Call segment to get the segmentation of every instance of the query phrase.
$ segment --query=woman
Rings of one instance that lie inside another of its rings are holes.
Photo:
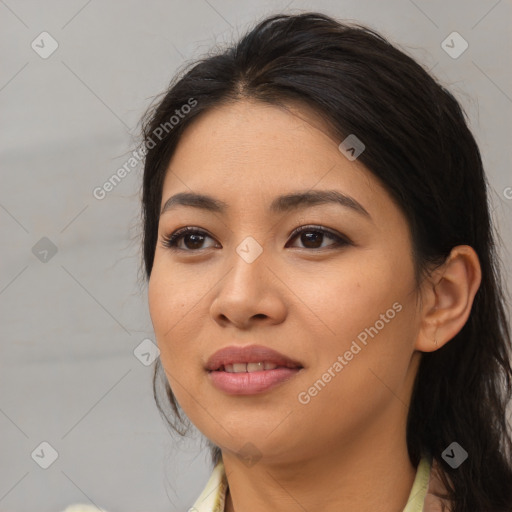
[[[456,99],[413,60],[369,28],[341,23],[320,13],[272,16],[260,23],[232,47],[198,61],[173,82],[162,100],[149,111],[144,123],[143,252],[150,312],[161,357],[155,369],[154,388],[158,408],[166,415],[157,388],[161,368],[171,413],[169,424],[182,435],[187,416],[210,443],[214,468],[209,482],[191,510],[206,511],[314,510],[495,512],[512,510],[512,445],[505,412],[512,393],[511,342],[487,201],[487,183],[477,145]]]

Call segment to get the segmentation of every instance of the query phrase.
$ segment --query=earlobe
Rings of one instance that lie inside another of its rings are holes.
[[[453,248],[449,256],[443,265],[434,271],[432,275],[424,285],[427,289],[423,291],[427,297],[420,312],[421,317],[421,325],[415,345],[416,350],[424,352],[431,352],[440,348],[450,341],[463,328],[469,317],[474,299],[481,282],[481,269],[477,253],[469,245],[461,245]]]

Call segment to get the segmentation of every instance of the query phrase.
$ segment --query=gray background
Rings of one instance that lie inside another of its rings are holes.
[[[187,510],[198,496],[210,474],[207,451],[197,440],[179,444],[168,433],[155,407],[151,391],[152,366],[145,366],[133,353],[144,339],[153,339],[144,283],[138,281],[140,164],[101,201],[91,194],[125,163],[135,147],[138,121],[153,96],[161,92],[183,63],[206,52],[212,45],[240,36],[251,23],[272,12],[316,10],[342,18],[364,22],[380,31],[430,69],[462,101],[481,149],[491,185],[492,210],[504,242],[500,246],[505,268],[510,268],[512,188],[510,141],[512,117],[511,31],[512,2],[504,0],[454,1],[298,1],[259,2],[218,0],[164,1],[46,1],[0,0],[1,68],[0,72],[1,140],[0,227],[3,247],[0,271],[0,303],[2,336],[0,346],[0,511],[60,511],[73,502],[93,503],[111,512],[165,512]],[[451,32],[458,31],[470,46],[459,58],[451,58],[440,45]],[[30,45],[45,30],[59,43],[56,51],[44,60]],[[42,469],[31,455],[35,449],[43,460],[40,443],[46,440],[59,454],[49,469]],[[58,251],[52,256],[50,243],[42,238],[47,237]]]

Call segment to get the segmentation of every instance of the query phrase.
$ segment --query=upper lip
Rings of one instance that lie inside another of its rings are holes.
[[[300,363],[272,349],[261,345],[252,345],[248,346],[229,346],[221,349],[216,352],[207,360],[205,368],[209,371],[219,370],[222,366],[237,363],[247,363],[268,362],[273,363],[279,366],[283,366],[293,368],[303,368]]]

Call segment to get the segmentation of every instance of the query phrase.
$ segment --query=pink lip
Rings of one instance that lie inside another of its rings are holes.
[[[222,366],[237,363],[246,363],[269,362],[288,368],[301,369],[303,365],[272,349],[261,345],[252,345],[248,346],[231,346],[221,349],[213,354],[208,360],[205,366],[206,370],[211,371],[219,370]],[[264,373],[262,372],[253,372],[256,373]],[[274,370],[266,370],[269,372]]]
[[[234,373],[230,373],[223,371],[211,371],[207,374],[213,385],[220,390],[229,394],[240,395],[248,395],[255,394],[270,390],[279,384],[291,378],[303,369],[297,368],[286,368],[282,367],[277,369],[251,372]]]
[[[229,394],[246,395],[264,392],[293,377],[303,368],[302,364],[270,348],[260,345],[226,347],[214,353],[208,360],[205,367],[212,384],[220,390]],[[269,362],[279,366],[275,369],[250,372],[232,373],[224,371],[224,366],[236,363],[256,363],[258,362]]]

